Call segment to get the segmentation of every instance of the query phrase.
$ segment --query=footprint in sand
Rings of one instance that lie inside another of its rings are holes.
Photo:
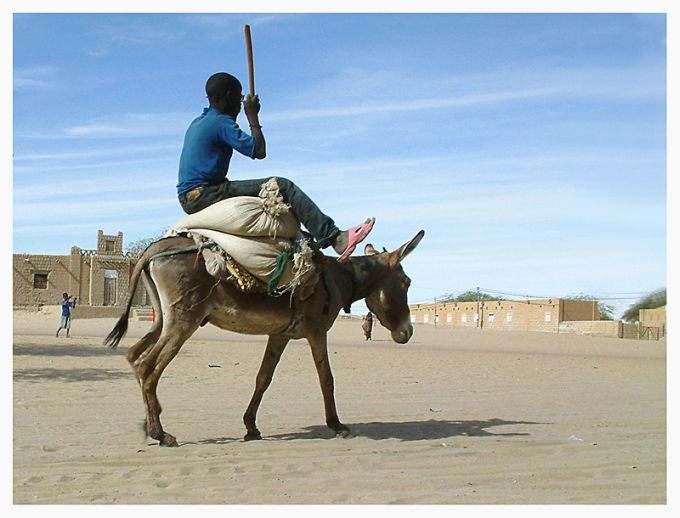
[[[132,469],[134,470],[129,470],[125,472],[121,475],[123,477],[121,478],[129,479],[133,477],[136,473],[140,471],[140,469]]]
[[[152,471],[150,475],[154,478],[153,483],[156,487],[163,488],[167,488],[170,484],[170,482],[164,478],[162,474],[156,471]]]

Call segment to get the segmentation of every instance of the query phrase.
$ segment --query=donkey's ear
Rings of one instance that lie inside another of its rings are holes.
[[[390,254],[389,262],[391,267],[395,267],[409,254],[415,249],[424,236],[425,232],[424,230],[420,230],[415,236],[415,237]]]
[[[373,245],[369,243],[370,244],[366,244],[364,248],[364,254],[367,255],[376,255],[379,253],[373,246]]]

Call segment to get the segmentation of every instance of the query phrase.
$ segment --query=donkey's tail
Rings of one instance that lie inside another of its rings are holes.
[[[128,304],[125,312],[120,318],[116,324],[113,329],[107,336],[104,341],[104,345],[107,345],[109,348],[114,349],[118,346],[119,343],[125,335],[128,329],[128,321],[130,309],[131,304]]]
[[[168,236],[152,243],[144,250],[137,262],[130,278],[129,297],[125,310],[112,330],[104,340],[104,344],[111,348],[116,348],[128,330],[128,321],[134,294],[139,283],[140,278],[144,274],[147,290],[158,313],[156,325],[162,323],[162,310],[157,290],[148,273],[148,266],[155,258],[167,257],[182,254],[199,252],[203,247],[195,244],[189,246],[185,245],[188,238],[179,236]]]
[[[112,330],[104,340],[104,344],[110,348],[115,349],[125,335],[128,329],[129,317],[133,299],[141,275],[154,255],[148,253],[153,243],[141,255],[134,269],[130,279],[129,296],[125,310]]]

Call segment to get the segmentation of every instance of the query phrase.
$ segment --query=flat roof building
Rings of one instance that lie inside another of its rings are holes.
[[[543,299],[539,300],[489,300],[465,302],[447,302],[410,305],[412,323],[434,324],[444,326],[452,326],[506,330],[512,330],[558,332],[561,323],[567,321],[600,321],[600,315],[597,301],[565,299]]]

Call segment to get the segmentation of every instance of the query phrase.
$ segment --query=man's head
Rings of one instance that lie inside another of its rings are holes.
[[[65,292],[61,295],[63,295],[63,299],[66,300],[69,298],[69,297],[67,292]]]
[[[217,109],[223,113],[236,117],[240,111],[242,98],[242,86],[238,79],[227,73],[223,72],[219,72],[212,75],[207,81],[205,87],[210,106]]]

